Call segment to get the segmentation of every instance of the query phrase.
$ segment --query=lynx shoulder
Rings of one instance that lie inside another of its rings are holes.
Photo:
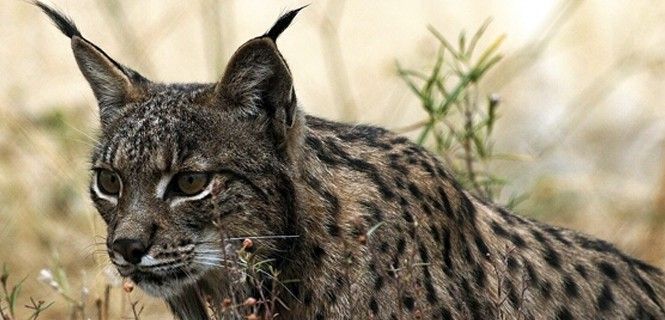
[[[277,314],[282,319],[664,319],[665,281],[659,270],[625,254],[608,243],[572,231],[531,221],[478,199],[465,192],[434,155],[405,139],[378,127],[341,124],[306,115],[298,105],[290,70],[275,42],[299,11],[286,12],[266,34],[249,40],[236,51],[217,84],[163,84],[151,81],[113,59],[99,47],[84,37],[69,18],[44,4],[35,2],[70,40],[75,59],[98,101],[101,129],[99,144],[93,149],[90,194],[107,227],[107,244],[110,260],[124,277],[128,277],[149,294],[163,298],[179,319],[209,319],[207,302],[228,318],[243,317],[250,313],[266,319]],[[272,266],[248,277],[249,260],[237,258],[240,253]],[[228,300],[248,297],[256,299],[230,312]]]

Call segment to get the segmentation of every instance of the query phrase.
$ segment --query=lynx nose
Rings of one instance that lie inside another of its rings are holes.
[[[132,264],[138,264],[146,253],[147,249],[143,242],[137,239],[120,238],[114,241],[112,245],[112,249],[115,253],[119,254],[128,262]]]

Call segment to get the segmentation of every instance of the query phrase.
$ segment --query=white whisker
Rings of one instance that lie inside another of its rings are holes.
[[[269,236],[254,236],[234,237],[224,238],[225,242],[226,240],[231,241],[235,241],[247,239],[258,239],[256,240],[265,239],[272,239],[293,238],[297,238],[301,236],[299,235],[271,235]]]

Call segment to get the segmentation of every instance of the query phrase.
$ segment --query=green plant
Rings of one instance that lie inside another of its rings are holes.
[[[52,289],[69,304],[71,309],[70,314],[70,319],[87,319],[86,311],[86,303],[90,292],[88,288],[83,285],[80,289],[80,295],[78,299],[75,293],[73,293],[66,273],[63,267],[61,266],[56,257],[56,262],[52,269],[46,268],[41,270],[38,277],[38,280],[47,285]]]
[[[501,101],[496,94],[483,95],[478,87],[485,74],[501,60],[502,56],[497,51],[505,38],[504,34],[493,40],[486,49],[478,54],[478,45],[491,20],[487,20],[473,35],[468,41],[465,32],[460,33],[456,47],[430,25],[429,30],[438,40],[440,44],[433,67],[428,73],[404,68],[398,62],[397,67],[399,75],[418,98],[427,114],[427,119],[405,128],[401,131],[421,130],[415,142],[422,145],[433,143],[432,147],[446,162],[463,185],[482,198],[496,201],[506,181],[490,172],[489,167],[492,161],[501,158],[493,151],[492,133],[498,117],[497,110]],[[512,198],[507,205],[513,207],[520,198]]]
[[[17,319],[16,312],[16,308],[23,283],[27,278],[24,278],[16,284],[10,286],[9,281],[9,272],[5,264],[3,265],[2,272],[0,276],[0,283],[2,287],[3,297],[0,303],[0,316],[2,320],[13,320]],[[32,297],[30,297],[30,304],[26,304],[24,307],[32,312],[28,318],[30,320],[36,320],[42,312],[51,306],[54,302],[47,303],[42,300],[36,300]]]

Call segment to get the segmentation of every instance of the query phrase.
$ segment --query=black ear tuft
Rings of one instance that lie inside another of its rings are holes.
[[[34,1],[33,4],[40,8],[52,21],[60,31],[62,31],[67,37],[71,38],[75,36],[83,38],[80,32],[71,18],[70,18],[63,13],[56,10],[46,5],[40,1]]]
[[[271,28],[264,36],[272,39],[274,43],[279,36],[291,23],[300,10],[301,10],[309,5],[304,6],[299,8],[288,12],[279,17],[277,21]]]

